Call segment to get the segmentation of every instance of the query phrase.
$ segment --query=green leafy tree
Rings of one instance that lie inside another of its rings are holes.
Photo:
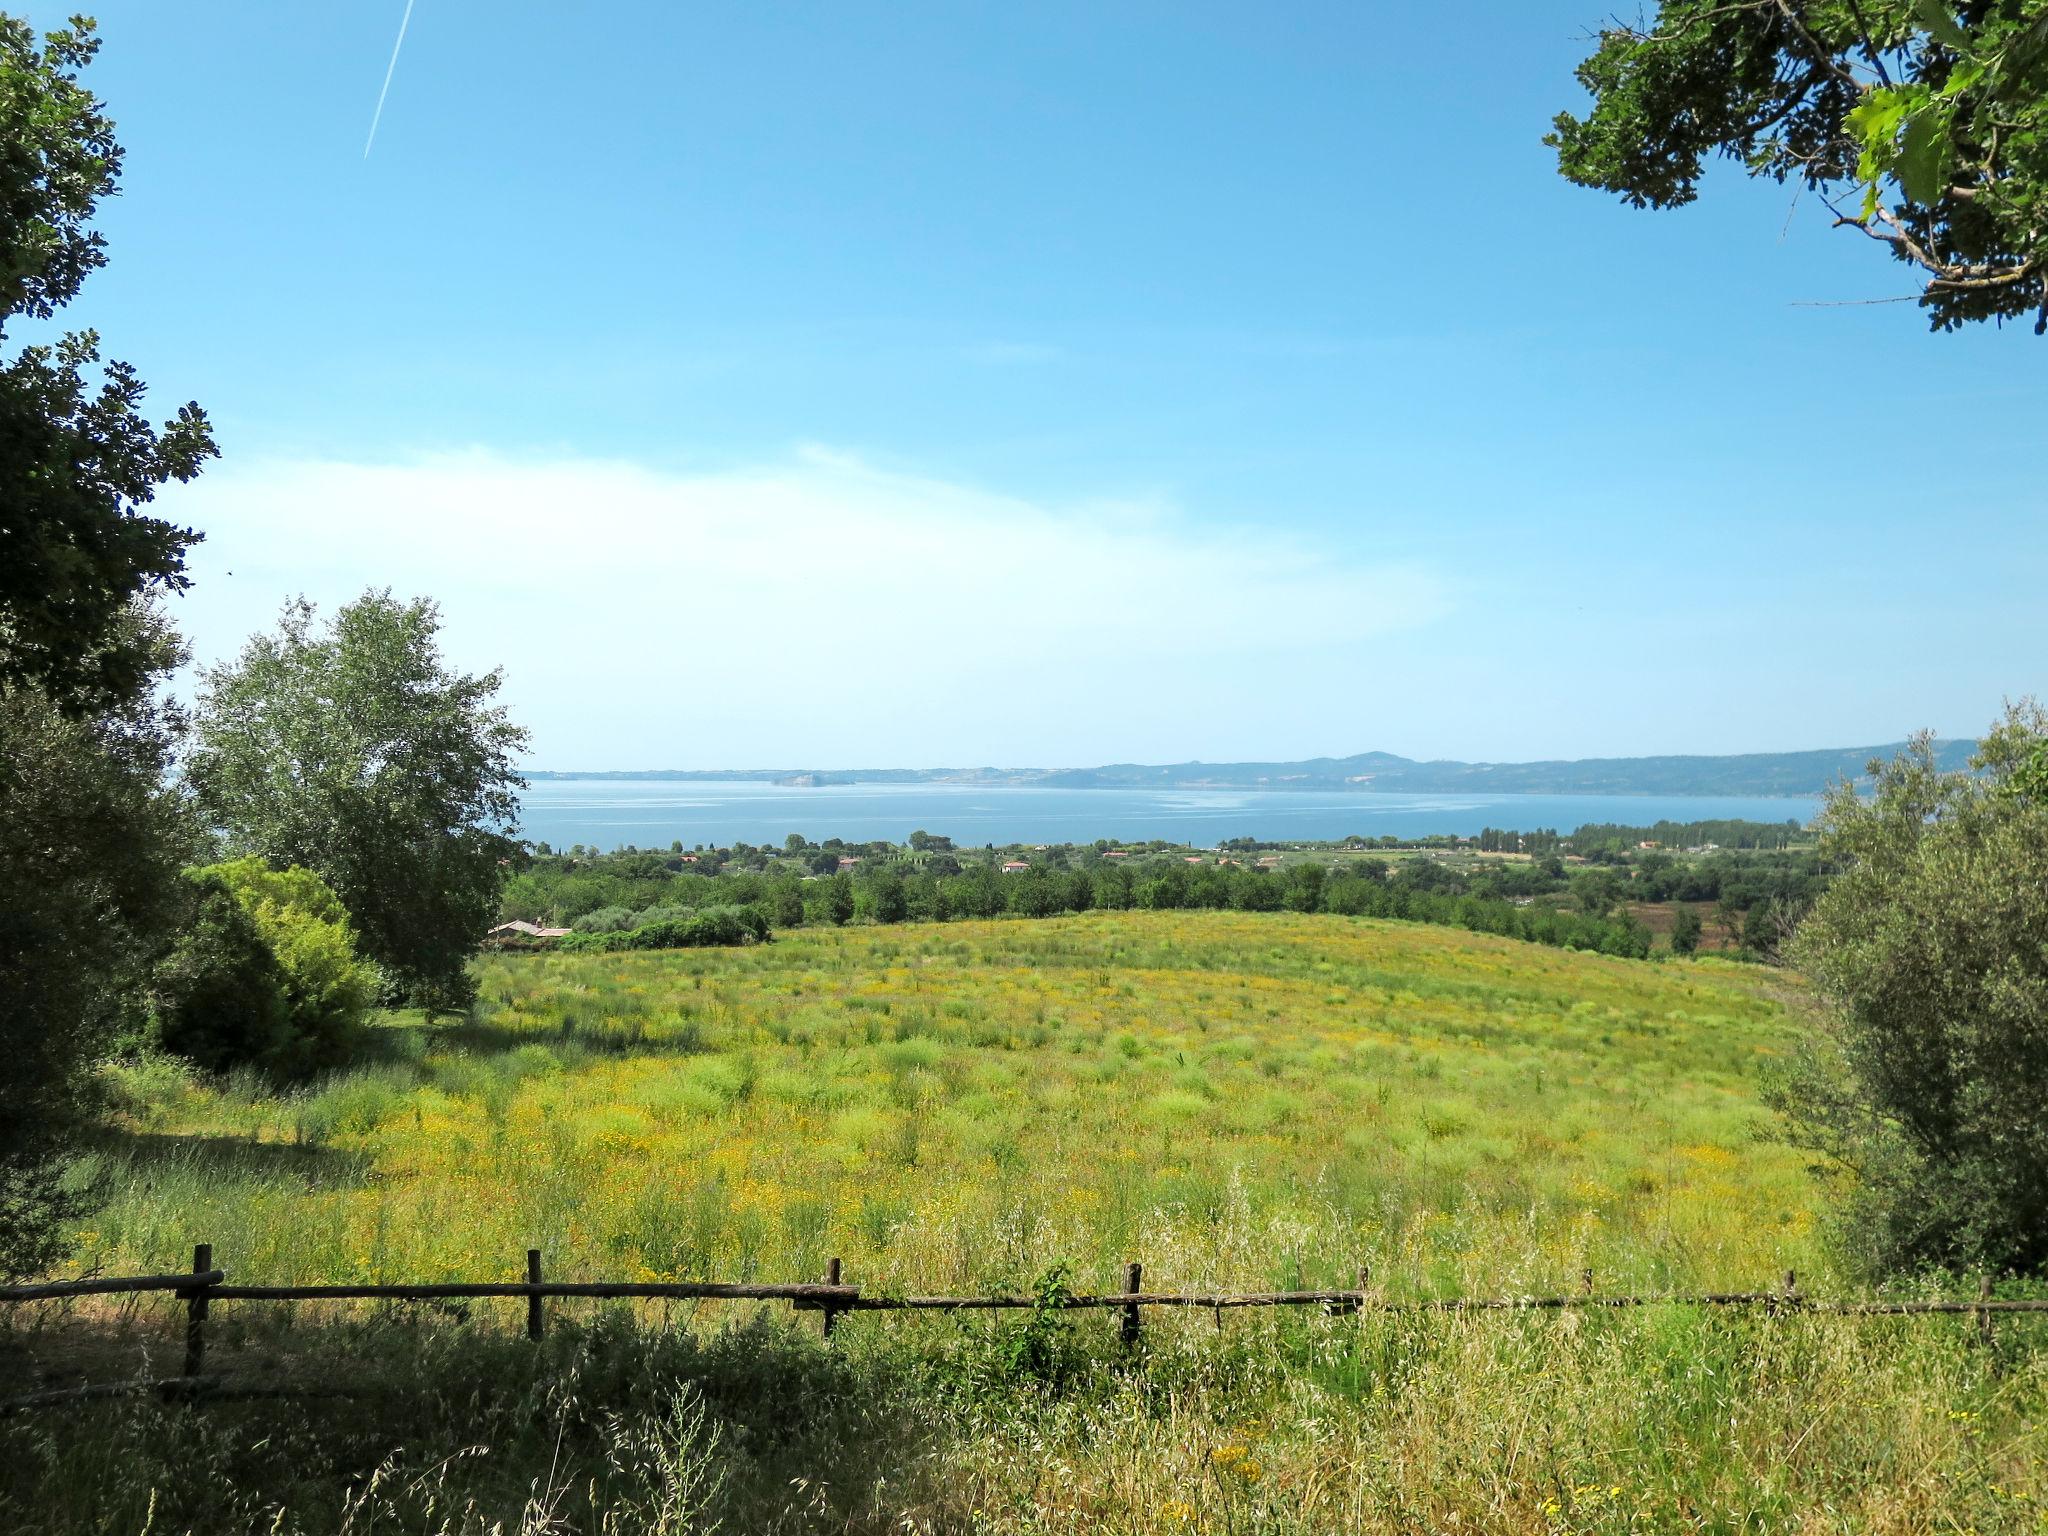
[[[439,610],[430,601],[398,602],[386,591],[370,591],[317,629],[312,604],[288,604],[275,631],[253,637],[235,662],[202,673],[195,749],[187,773],[201,809],[237,853],[257,854],[276,869],[298,865],[317,872],[340,898],[365,954],[383,969],[396,991],[430,1007],[467,997],[466,959],[495,918],[499,890],[519,847],[512,839],[521,787],[512,759],[528,738],[494,702],[502,674],[464,675],[445,667],[438,652]]]
[[[1753,905],[1744,914],[1741,930],[1741,947],[1752,957],[1775,963],[1780,959],[1786,945],[1795,932],[1801,914],[1798,908],[1784,901],[1773,899]]]
[[[5,1052],[6,1090],[0,1094],[0,1273],[34,1273],[56,1257],[59,1226],[76,1206],[61,1194],[62,1158],[86,1110],[90,1071],[121,1036],[139,1028],[152,964],[187,907],[179,870],[192,851],[189,822],[163,782],[177,737],[178,715],[146,693],[117,709],[79,716],[27,684],[0,682],[0,1052]],[[176,647],[166,628],[144,615],[131,615],[121,643],[160,676],[176,661]]]
[[[1570,889],[1572,895],[1586,915],[1600,917],[1610,912],[1623,900],[1625,888],[1619,876],[1609,869],[1595,868],[1578,871],[1570,878]]]
[[[801,926],[804,920],[803,885],[796,877],[781,877],[770,885],[768,902],[770,915],[775,926],[789,928]]]
[[[1698,950],[1701,940],[1703,928],[1702,920],[1697,910],[1690,905],[1681,905],[1675,910],[1670,942],[1673,954],[1690,955]]]
[[[818,881],[818,908],[820,921],[841,927],[853,918],[856,909],[853,882],[850,876],[842,872],[824,877]]]
[[[123,157],[110,118],[78,77],[99,48],[91,23],[81,19],[39,39],[25,21],[0,14],[0,365],[0,683],[35,686],[71,715],[124,705],[145,690],[155,661],[150,640],[122,619],[132,602],[159,591],[184,589],[184,553],[198,535],[141,512],[164,482],[190,480],[215,451],[204,412],[189,403],[159,431],[139,413],[144,385],[123,362],[100,365],[98,336],[87,329],[5,355],[6,327],[20,319],[45,323],[76,296],[86,278],[106,262],[103,238],[90,227],[100,201],[116,191]]]
[[[1005,899],[1008,910],[1027,917],[1038,918],[1053,916],[1064,910],[1067,904],[1064,882],[1057,881],[1042,867],[1034,866],[1015,876],[1006,878],[1007,889]]]
[[[152,593],[183,587],[183,554],[197,535],[141,512],[162,484],[191,478],[215,451],[203,413],[189,405],[159,431],[138,412],[144,387],[124,363],[99,364],[98,336],[87,330],[13,350],[9,327],[51,322],[107,257],[92,221],[100,201],[116,191],[122,160],[110,118],[78,78],[98,48],[88,21],[38,37],[23,20],[0,14],[0,934],[0,1045],[7,1057],[8,1091],[0,1097],[0,1272],[30,1272],[46,1264],[70,1204],[60,1193],[61,1154],[79,1121],[90,1067],[136,1021],[150,964],[182,909],[186,829],[162,781],[180,722],[154,695],[176,652],[169,629],[145,607]]]
[[[1714,919],[1728,943],[1739,944],[1743,925],[1743,911],[1732,893],[1725,892],[1717,898],[1714,909]]]
[[[1874,763],[1876,795],[1861,799],[1846,785],[1830,796],[1819,824],[1822,850],[1842,867],[1799,930],[1793,951],[1823,1001],[1812,1051],[1781,1097],[1802,1139],[1851,1175],[1843,1232],[1853,1258],[1880,1274],[1949,1265],[2034,1274],[2048,1268],[2048,947],[2048,799],[2033,788],[2028,773],[2048,735],[2048,715],[2032,704],[2015,705],[1980,744],[1975,773],[1943,772],[1925,735],[1890,763]]]
[[[1577,73],[1594,102],[1584,117],[1560,113],[1549,137],[1565,176],[1580,184],[1615,192],[1635,207],[1669,208],[1693,202],[1706,158],[1718,154],[1739,161],[1750,175],[1795,182],[1820,196],[1842,225],[1870,237],[1920,272],[1922,305],[1936,329],[1953,330],[1970,321],[2033,315],[2036,335],[2048,330],[2048,0],[1864,0],[1663,0],[1649,25],[1610,24]]]
[[[1297,912],[1312,913],[1322,910],[1323,894],[1326,872],[1322,865],[1311,863],[1296,866],[1288,871],[1286,878],[1285,901],[1288,908]]]
[[[2006,793],[2038,803],[2048,803],[2048,739],[2044,739],[2017,759],[2006,781]]]
[[[866,914],[875,922],[883,924],[901,923],[908,918],[908,899],[906,886],[901,876],[892,870],[884,869],[876,873],[864,886]]]

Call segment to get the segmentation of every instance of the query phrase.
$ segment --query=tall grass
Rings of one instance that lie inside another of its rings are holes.
[[[1042,922],[804,933],[744,951],[494,958],[481,963],[482,1004],[454,1026],[400,1018],[384,1028],[382,1058],[290,1097],[155,1078],[127,1084],[130,1112],[89,1169],[110,1197],[76,1244],[80,1265],[160,1269],[206,1239],[235,1274],[278,1281],[474,1277],[507,1272],[534,1245],[564,1277],[795,1279],[840,1254],[862,1284],[911,1289],[1012,1286],[1062,1260],[1105,1285],[1135,1256],[1165,1285],[1250,1287],[1344,1283],[1365,1263],[1403,1292],[1547,1290],[1576,1285],[1583,1267],[1625,1287],[1760,1286],[1789,1266],[1814,1271],[1813,1194],[1798,1155],[1772,1141],[1756,1078],[1786,1043],[1783,1012],[1742,968],[1615,961],[1435,929],[1307,916],[1131,913]]]
[[[243,1379],[354,1387],[361,1397],[182,1406],[145,1401],[0,1420],[0,1523],[37,1532],[365,1533],[932,1532],[1151,1536],[1419,1532],[1582,1533],[2041,1532],[2048,1485],[2039,1426],[2048,1395],[2039,1341],[1977,1348],[1966,1322],[1692,1313],[1285,1316],[1162,1319],[1127,1359],[1101,1317],[1053,1320],[1031,1349],[1015,1348],[1026,1321],[850,1318],[831,1347],[777,1319],[653,1332],[620,1313],[589,1315],[537,1346],[474,1321],[282,1327],[226,1307],[222,1353]],[[134,1352],[176,1349],[172,1329],[129,1339]]]

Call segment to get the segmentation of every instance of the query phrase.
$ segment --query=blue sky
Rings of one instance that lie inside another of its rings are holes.
[[[2048,345],[2020,329],[1933,338],[1910,305],[1851,305],[1912,291],[1910,273],[1785,190],[1718,173],[1694,208],[1655,216],[1563,183],[1541,141],[1599,5],[606,5],[417,0],[372,153],[363,147],[404,2],[318,6],[105,0],[95,84],[128,146],[125,192],[102,217],[112,259],[70,314],[143,371],[160,409],[196,397],[214,414],[226,458],[165,506],[210,534],[178,614],[202,659],[222,656],[294,591],[331,603],[373,581],[443,602],[449,652],[470,667],[502,663],[537,766],[1082,762],[1394,752],[1484,758],[1779,749],[1975,731],[2008,695],[2048,691],[2040,586],[2048,533],[2042,426]]]

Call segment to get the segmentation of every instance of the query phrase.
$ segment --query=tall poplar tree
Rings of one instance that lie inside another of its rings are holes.
[[[465,675],[445,665],[438,650],[439,610],[429,601],[400,602],[375,589],[339,609],[324,627],[303,599],[286,606],[276,630],[252,638],[236,661],[204,672],[188,776],[202,813],[237,853],[262,855],[275,869],[298,865],[318,872],[346,907],[364,953],[383,967],[395,993],[429,1006],[465,998],[465,961],[492,922],[508,861],[516,854],[519,777],[512,761],[528,737],[494,701],[502,674]]]

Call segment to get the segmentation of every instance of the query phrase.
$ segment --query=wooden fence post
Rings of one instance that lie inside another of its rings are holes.
[[[203,1368],[205,1348],[205,1324],[209,1311],[208,1288],[196,1284],[187,1296],[186,1346],[184,1372],[186,1376],[197,1376]],[[211,1244],[197,1244],[193,1251],[192,1270],[195,1275],[207,1274],[213,1269]]]
[[[1795,1270],[1787,1269],[1784,1274],[1783,1283],[1783,1294],[1786,1305],[1790,1308],[1796,1308],[1799,1303],[1799,1295]]]
[[[530,1340],[538,1341],[543,1338],[545,1326],[543,1299],[537,1290],[528,1294],[527,1331]],[[543,1283],[542,1255],[540,1249],[529,1249],[527,1253],[527,1276],[529,1284],[536,1287]]]
[[[1989,1352],[1995,1344],[1994,1326],[1994,1315],[1987,1306],[1980,1306],[1977,1313],[1979,1342]],[[1986,1273],[1980,1280],[1979,1296],[1980,1302],[1987,1303],[1991,1300],[1993,1287],[1990,1275]],[[1992,1371],[1996,1372],[1996,1360],[1994,1355]]]
[[[1583,1294],[1590,1297],[1594,1292],[1594,1271],[1592,1267],[1588,1266],[1582,1269],[1581,1277]]]
[[[823,1308],[822,1334],[828,1341],[833,1333],[836,1320],[836,1310],[828,1301]],[[828,1285],[836,1286],[841,1283],[842,1261],[840,1257],[834,1257],[829,1260],[825,1279]]]
[[[1140,1308],[1136,1305],[1127,1305],[1122,1308],[1121,1341],[1126,1348],[1136,1346],[1140,1337]],[[1126,1265],[1126,1295],[1135,1295],[1141,1292],[1142,1264],[1133,1260]]]

